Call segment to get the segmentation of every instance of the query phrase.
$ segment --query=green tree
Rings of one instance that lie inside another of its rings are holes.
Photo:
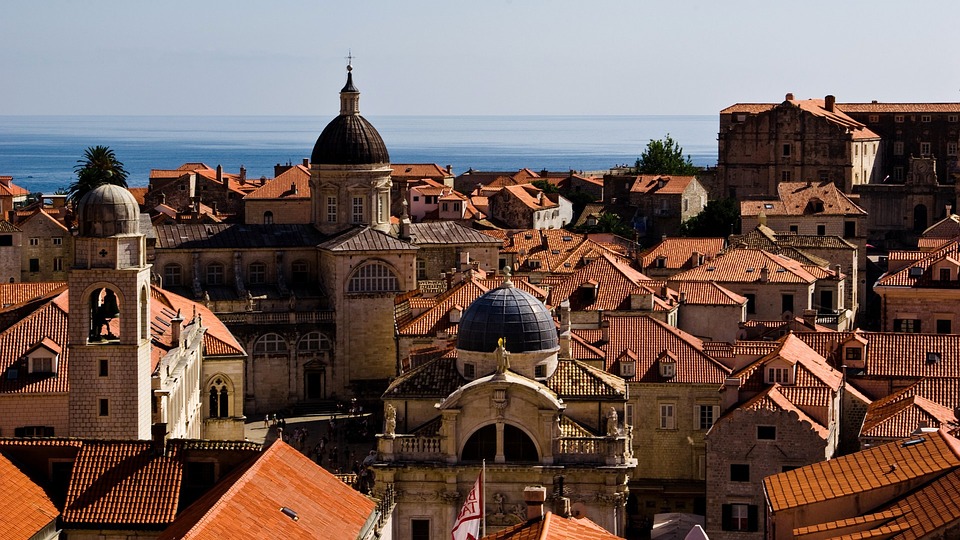
[[[114,152],[108,146],[99,146],[88,147],[84,152],[83,158],[78,160],[74,170],[77,176],[76,180],[69,186],[67,192],[71,201],[76,203],[88,192],[102,184],[112,184],[127,188],[126,178],[127,174],[122,163],[118,161]]]
[[[531,184],[541,190],[545,193],[559,193],[560,191],[559,187],[551,183],[547,180],[543,179],[541,180],[536,180],[531,182]]]
[[[728,198],[709,201],[701,212],[682,224],[679,232],[680,236],[691,237],[711,237],[724,236],[738,232],[740,216],[739,205],[736,199]]]
[[[700,170],[692,162],[689,155],[684,159],[682,147],[667,134],[664,139],[656,140],[651,140],[635,164],[637,174],[682,175],[694,175]]]
[[[626,238],[630,239],[634,238],[634,230],[616,214],[611,212],[603,212],[597,219],[595,224],[591,226],[586,224],[582,225],[576,232],[587,234],[594,233],[611,233]]]

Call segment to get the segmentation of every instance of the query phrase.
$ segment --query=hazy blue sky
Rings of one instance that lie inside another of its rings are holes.
[[[353,50],[356,84],[363,93],[361,109],[365,115],[406,114],[714,114],[732,102],[778,102],[789,91],[802,98],[836,94],[838,101],[960,101],[960,84],[956,40],[960,1],[939,1],[643,1],[565,0],[401,1],[129,1],[5,0],[0,11],[0,114],[336,115],[348,47]]]

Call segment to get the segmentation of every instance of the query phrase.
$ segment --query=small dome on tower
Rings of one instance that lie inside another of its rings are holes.
[[[139,234],[139,206],[133,195],[126,188],[111,184],[103,184],[90,191],[81,198],[77,206],[77,216],[78,232],[80,236],[105,238],[112,236],[130,234]]]
[[[355,165],[389,163],[389,153],[380,135],[373,125],[359,114],[359,92],[353,84],[352,67],[348,65],[348,75],[346,84],[340,93],[341,99],[341,113],[328,124],[321,133],[316,142],[311,155],[311,163],[325,165]]]
[[[508,280],[499,287],[489,291],[474,301],[462,315],[459,324],[457,349],[480,352],[492,352],[497,349],[499,338],[505,338],[505,348],[512,353],[518,353],[553,350],[560,346],[556,326],[550,313],[541,301],[532,295],[516,287]]]

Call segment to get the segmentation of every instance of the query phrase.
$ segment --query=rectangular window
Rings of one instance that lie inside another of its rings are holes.
[[[57,272],[63,270],[63,258],[61,257],[55,257],[53,261],[53,271]]]
[[[40,242],[40,239],[36,237],[31,237],[29,240],[29,245],[32,246],[38,246]]]
[[[942,281],[949,281],[951,272],[949,268],[942,268],[940,269],[939,270],[939,280]]]
[[[329,223],[335,223],[337,220],[337,197],[333,196],[327,196],[327,212],[326,221]]]
[[[62,237],[53,237],[52,239],[53,245],[57,246],[62,245],[63,239]]]
[[[952,333],[952,321],[948,319],[937,319],[936,322],[936,333],[941,334],[948,334]]]
[[[895,115],[894,118],[894,122],[897,123],[903,123],[904,121],[904,115]]]
[[[781,181],[787,182],[791,180],[791,171],[787,170],[783,171],[781,171]]]
[[[904,154],[904,142],[902,141],[895,141],[893,145],[893,154],[898,156]]]
[[[948,122],[953,123],[959,122],[958,121],[958,115],[952,114],[950,115],[948,115]]]
[[[894,331],[897,332],[916,333],[920,333],[920,319],[894,319]]]
[[[29,271],[32,272],[39,272],[40,268],[39,259],[35,258],[31,258],[30,260],[29,258]]]
[[[364,210],[363,197],[352,197],[352,223],[362,223],[364,218]]]
[[[13,246],[13,236],[11,235],[0,235],[0,247]]]
[[[750,482],[750,468],[749,464],[730,464],[730,481],[737,482]]]
[[[776,426],[757,426],[757,440],[776,440]]]
[[[475,365],[470,362],[464,362],[464,377],[469,380],[475,379]]]
[[[781,294],[781,302],[782,306],[781,313],[789,312],[792,313],[794,312],[794,294]]]
[[[756,314],[756,294],[743,294],[747,299],[747,314]]]
[[[792,147],[791,144],[787,143],[782,145],[782,157],[786,158],[791,156],[791,151]]]
[[[921,115],[921,122],[931,122],[932,120],[932,116],[930,115],[928,115],[924,114],[926,115]]]
[[[903,167],[894,167],[894,174],[893,176],[894,180],[899,181],[903,181],[904,177],[904,171]]]
[[[869,115],[868,117],[868,121],[871,123],[875,123],[879,122],[879,115]]]
[[[99,416],[104,417],[109,416],[109,399],[99,399]]]
[[[659,407],[660,411],[660,416],[659,429],[666,430],[671,430],[676,429],[675,404],[671,403],[661,403]]]
[[[817,235],[822,236],[826,235],[826,229],[824,224],[820,224],[818,225],[817,226]]]
[[[109,373],[109,361],[106,359],[99,359],[99,377],[107,377]]]
[[[32,358],[30,362],[30,373],[54,373],[53,358],[49,357],[43,357],[41,358]]]
[[[719,406],[713,405],[697,405],[697,421],[699,430],[707,430],[711,428],[718,416],[719,410]]]
[[[920,154],[924,156],[930,155],[931,151],[931,143],[929,142],[921,142],[920,145]]]
[[[844,221],[844,238],[851,238],[856,236],[856,221]]]
[[[789,368],[780,368],[772,367],[767,369],[767,383],[771,384],[775,383],[779,383],[784,384],[789,382]]]
[[[948,142],[947,144],[947,148],[946,152],[948,156],[956,156],[957,154],[957,146],[958,148],[957,142]]]
[[[410,536],[411,540],[430,540],[430,521],[427,519],[411,519],[410,524]]]
[[[818,177],[821,182],[825,182],[829,180],[829,171],[819,171],[818,173]]]
[[[845,358],[848,360],[862,360],[862,349],[858,347],[848,347],[846,349]]]
[[[794,224],[793,225],[789,225],[789,232],[792,234],[798,234],[799,230],[799,229],[798,225]]]
[[[446,212],[447,210],[448,212],[448,203],[444,202],[443,204],[442,202],[442,211]]]
[[[626,403],[625,408],[624,423],[627,425],[634,426],[634,404]]]
[[[414,197],[413,195],[413,201],[415,202],[419,202],[420,198],[420,197],[415,195]]]
[[[758,530],[758,507],[754,505],[736,503],[722,505],[722,529],[730,531],[740,531],[753,532]]]
[[[417,259],[416,263],[417,273],[417,280],[424,280],[427,278],[426,265],[426,261],[421,259]]]
[[[546,364],[539,364],[534,366],[534,374],[535,378],[546,378]]]

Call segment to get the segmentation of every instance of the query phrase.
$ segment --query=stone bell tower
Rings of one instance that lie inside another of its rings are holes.
[[[70,436],[115,439],[150,439],[151,433],[150,266],[146,262],[145,236],[139,231],[139,205],[127,189],[113,185],[102,185],[87,193],[80,201],[77,208],[78,235],[75,240],[74,266],[68,272],[69,315],[68,319]]]

